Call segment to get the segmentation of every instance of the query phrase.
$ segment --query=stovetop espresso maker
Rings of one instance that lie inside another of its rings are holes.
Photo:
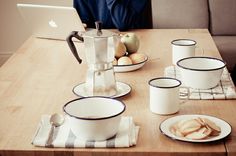
[[[84,90],[88,96],[108,96],[106,97],[114,96],[117,92],[115,76],[112,63],[114,59],[116,42],[117,42],[119,35],[110,31],[101,29],[101,22],[95,22],[96,29],[92,29],[80,35],[77,31],[73,31],[67,38],[67,42],[73,54],[79,63],[83,62],[82,61],[78,54],[75,46],[72,40],[73,36],[84,43],[86,60],[88,65],[87,75]]]

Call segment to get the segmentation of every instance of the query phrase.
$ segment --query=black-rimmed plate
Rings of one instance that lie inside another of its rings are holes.
[[[165,120],[161,123],[159,127],[161,132],[168,137],[172,139],[181,141],[190,142],[210,142],[220,140],[226,137],[231,133],[232,129],[229,123],[223,120],[216,117],[205,115],[199,115],[195,114],[193,115],[181,115],[172,117]],[[180,137],[176,136],[170,132],[170,127],[177,122],[182,120],[195,119],[199,117],[204,118],[206,118],[212,121],[221,128],[221,132],[220,135],[213,137],[208,138],[200,140],[186,139],[188,138]]]
[[[139,63],[128,65],[114,65],[114,72],[128,72],[137,70],[144,66],[147,61],[148,61],[148,57],[146,56],[145,55],[145,60]]]
[[[130,85],[127,84],[122,82],[116,82],[117,90],[117,94],[113,96],[107,96],[113,98],[117,98],[122,97],[129,94],[131,91],[132,90]],[[73,93],[78,96],[83,97],[89,97],[85,91],[85,83],[80,83],[82,84],[79,84],[73,88]]]

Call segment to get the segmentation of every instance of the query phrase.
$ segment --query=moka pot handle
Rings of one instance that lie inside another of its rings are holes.
[[[76,48],[73,41],[72,40],[73,36],[74,37],[79,40],[83,42],[84,41],[83,37],[81,37],[78,33],[78,31],[72,31],[66,39],[67,42],[69,46],[71,51],[77,60],[81,65],[82,61],[82,60],[79,56]]]

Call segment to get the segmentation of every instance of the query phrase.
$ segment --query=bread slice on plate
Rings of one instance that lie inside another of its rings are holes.
[[[207,138],[211,133],[213,131],[209,128],[207,127],[203,127],[201,128],[197,131],[191,133],[185,136],[186,138],[194,140],[199,140]]]
[[[180,127],[179,125],[179,130],[184,136],[189,134],[190,133],[191,133],[200,129],[201,128],[201,124],[196,120],[194,119],[190,119],[192,120],[186,120],[185,122],[181,123]]]

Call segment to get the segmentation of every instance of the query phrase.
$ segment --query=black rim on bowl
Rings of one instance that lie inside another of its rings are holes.
[[[149,80],[148,84],[153,87],[160,88],[175,88],[181,85],[182,84],[181,81],[175,78],[167,77],[157,77],[159,78],[154,78],[150,80]],[[153,85],[151,82],[155,80],[161,80],[162,79],[166,79],[173,80],[178,82],[178,84],[171,86],[164,86],[166,87],[163,86]]]
[[[112,118],[117,116],[121,114],[126,110],[126,106],[122,101],[108,97],[98,96],[92,96],[94,97],[90,96],[92,97],[84,97],[75,99],[68,102],[63,106],[63,112],[71,117],[83,120],[102,120]],[[116,114],[104,117],[91,118],[85,117],[79,117],[71,114],[66,111],[66,106],[75,101],[86,99],[88,99],[89,98],[100,98],[112,100],[119,102],[123,105],[123,110]]]
[[[179,46],[192,46],[197,44],[197,42],[193,40],[189,39],[175,39],[177,40],[173,40],[171,43],[171,44]],[[178,41],[190,41],[194,43],[190,44],[182,44],[174,43]]]
[[[186,57],[188,58],[179,59],[181,60],[177,61],[177,63],[176,63],[178,67],[189,70],[198,71],[209,71],[218,70],[223,68],[227,65],[226,64],[223,60],[217,58],[209,57]],[[198,58],[207,59],[216,60],[221,62],[223,63],[222,66],[216,68],[206,69],[199,69],[186,67],[181,65],[180,63],[185,60],[192,59],[200,59]]]

